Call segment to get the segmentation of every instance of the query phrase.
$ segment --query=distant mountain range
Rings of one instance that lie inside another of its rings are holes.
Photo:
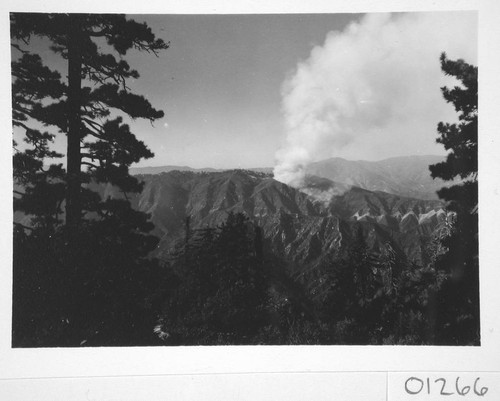
[[[379,161],[353,161],[340,158],[333,158],[313,163],[306,167],[306,174],[309,175],[328,179],[338,184],[344,184],[361,188],[371,191],[381,191],[402,196],[430,200],[438,199],[436,191],[448,184],[440,179],[432,179],[428,166],[445,160],[443,156],[407,156],[386,159]],[[134,175],[158,174],[173,171],[208,172],[222,172],[224,169],[204,168],[197,169],[186,166],[170,166],[131,168],[130,172]],[[268,167],[262,168],[251,168],[247,170],[272,174],[274,168]]]
[[[167,259],[177,244],[181,244],[185,235],[185,223],[188,216],[192,229],[216,226],[224,221],[230,212],[243,212],[249,217],[250,223],[261,226],[268,245],[274,251],[297,265],[304,266],[314,264],[351,241],[354,224],[361,226],[370,247],[375,249],[389,243],[415,261],[422,261],[424,247],[431,235],[442,227],[447,217],[441,201],[412,198],[380,191],[372,191],[312,175],[308,176],[308,187],[301,190],[296,189],[274,180],[270,174],[248,170],[233,170],[208,172],[174,170],[158,174],[146,174],[138,176],[145,184],[143,192],[132,198],[133,206],[137,209],[151,214],[160,242],[156,255]],[[419,174],[410,175],[411,166],[404,172],[394,173],[391,180],[380,175],[379,185],[395,182],[409,176],[415,177],[414,182],[418,181]],[[307,190],[314,192],[319,190],[330,194],[327,200],[319,201],[317,196],[312,196]],[[103,196],[119,196],[111,186],[101,188]],[[342,160],[332,159],[326,165],[342,165]],[[355,162],[356,171],[362,171],[362,162]],[[392,163],[384,167],[389,171],[395,168]],[[376,181],[363,181],[376,187]],[[315,169],[322,165],[316,164]]]
[[[131,175],[136,175],[155,174],[166,173],[172,171],[179,171],[202,172],[218,172],[227,171],[227,169],[203,168],[192,168],[188,166],[184,166],[166,165],[167,166],[144,167],[140,167],[132,168],[131,167],[129,171]],[[262,168],[251,168],[247,170],[262,172],[271,174],[273,172],[273,168],[269,167]]]
[[[337,182],[355,186],[372,191],[381,191],[398,195],[423,199],[438,199],[436,191],[448,184],[440,179],[433,179],[430,174],[429,165],[435,164],[444,160],[443,156],[408,156],[391,158],[379,161],[352,161],[339,158],[333,158],[310,164],[306,169],[307,174],[318,176]]]

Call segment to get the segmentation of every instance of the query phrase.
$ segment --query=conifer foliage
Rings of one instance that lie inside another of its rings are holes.
[[[173,265],[178,278],[178,284],[167,299],[156,332],[162,334],[166,344],[181,345],[211,345],[250,344],[267,321],[265,309],[267,303],[268,273],[263,261],[257,232],[243,213],[230,213],[226,221],[215,228],[199,229],[188,239]]]
[[[157,54],[169,45],[155,36],[149,27],[121,15],[12,13],[10,17],[13,53],[12,72],[13,77],[12,96],[14,133],[23,136],[23,144],[14,142],[13,164],[15,184],[14,207],[24,217],[16,222],[14,233],[14,291],[13,344],[20,346],[57,345],[76,345],[90,343],[113,345],[142,342],[148,336],[140,331],[152,331],[152,315],[148,321],[145,309],[147,295],[154,281],[155,261],[145,259],[149,252],[156,247],[157,239],[149,234],[153,227],[146,214],[132,210],[126,193],[141,192],[142,184],[128,173],[129,165],[154,155],[130,130],[123,117],[147,119],[152,122],[164,116],[163,111],[155,109],[145,97],[131,92],[126,80],[139,78],[139,74],[123,58],[130,49]],[[104,199],[91,188],[104,183],[118,187],[123,195],[121,199]],[[47,41],[53,54],[49,57],[32,51],[32,40]],[[67,137],[67,149],[64,155],[50,149],[54,138],[61,135]],[[58,71],[54,66],[64,65],[64,71]],[[58,158],[66,162],[55,163]]]
[[[438,126],[439,135],[437,142],[442,144],[449,153],[445,162],[430,166],[431,175],[445,180],[462,179],[461,183],[442,189],[438,192],[439,196],[447,202],[448,209],[454,213],[454,222],[450,235],[443,239],[443,246],[449,250],[436,260],[436,268],[446,276],[438,294],[437,329],[436,342],[447,344],[479,344],[480,335],[479,320],[479,272],[478,249],[478,85],[477,77],[478,68],[461,60],[449,60],[443,52],[441,59],[441,66],[444,73],[456,78],[460,84],[452,88],[443,87],[442,92],[445,100],[453,105],[458,114],[459,122],[453,124],[440,122]]]

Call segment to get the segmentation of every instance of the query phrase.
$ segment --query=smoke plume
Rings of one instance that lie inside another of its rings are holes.
[[[439,57],[444,50],[451,59],[462,58],[473,64],[477,64],[477,14],[473,12],[440,12],[434,13],[391,14],[367,14],[358,22],[350,24],[343,32],[333,31],[328,34],[323,45],[314,47],[308,59],[298,63],[295,72],[284,82],[282,90],[282,102],[286,131],[285,144],[276,154],[275,178],[292,186],[300,187],[304,185],[305,169],[309,163],[336,156],[352,159],[364,159],[375,160],[398,155],[423,154],[437,154],[441,149],[435,145],[437,122],[454,120],[456,113],[443,99],[439,87],[455,83],[441,73]]]

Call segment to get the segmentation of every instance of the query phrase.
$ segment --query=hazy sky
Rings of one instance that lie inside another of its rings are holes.
[[[139,166],[186,165],[193,167],[269,167],[278,164],[287,168],[332,156],[375,160],[393,156],[416,154],[443,154],[443,148],[435,143],[437,122],[454,116],[453,108],[442,100],[439,90],[442,77],[438,56],[450,44],[450,57],[462,57],[473,63],[477,62],[477,34],[476,13],[436,13],[431,17],[417,18],[414,14],[377,16],[357,14],[273,15],[134,15],[134,20],[147,22],[158,36],[169,42],[171,47],[157,57],[146,53],[131,52],[125,58],[142,76],[128,85],[136,92],[145,95],[155,107],[164,110],[166,116],[152,125],[147,121],[136,120],[131,123],[133,132],[153,150],[155,158],[141,162]]]

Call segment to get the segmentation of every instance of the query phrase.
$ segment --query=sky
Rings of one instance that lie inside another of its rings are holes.
[[[157,56],[132,51],[124,57],[142,76],[129,84],[132,90],[146,96],[156,108],[164,110],[165,117],[154,122],[136,120],[130,122],[133,132],[155,152],[155,158],[140,162],[138,166],[186,165],[196,168],[210,167],[224,168],[274,167],[284,182],[290,182],[294,173],[308,163],[331,157],[343,157],[349,159],[379,160],[387,157],[416,154],[444,154],[443,148],[435,143],[437,121],[454,119],[454,109],[442,99],[439,88],[447,80],[440,71],[439,54],[445,49],[451,58],[461,57],[472,63],[477,63],[477,14],[473,12],[374,14],[186,15],[131,15],[134,20],[147,22],[157,36],[171,43],[169,48]],[[64,65],[44,49],[43,41],[33,45],[64,72]],[[62,150],[65,146],[60,140],[58,145]]]
[[[344,29],[350,21],[358,19],[359,15],[334,14],[318,15],[200,15],[133,16],[134,20],[145,20],[159,36],[170,42],[170,48],[157,59],[136,55],[128,58],[132,65],[137,65],[142,74],[136,90],[141,90],[156,105],[165,111],[166,117],[152,128],[145,122],[140,128],[142,138],[155,151],[156,159],[145,161],[139,165],[187,165],[198,168],[270,167],[274,165],[275,153],[284,139],[284,123],[281,110],[281,87],[286,77],[293,73],[298,61],[306,59],[313,47],[322,43],[327,32],[333,29]]]

